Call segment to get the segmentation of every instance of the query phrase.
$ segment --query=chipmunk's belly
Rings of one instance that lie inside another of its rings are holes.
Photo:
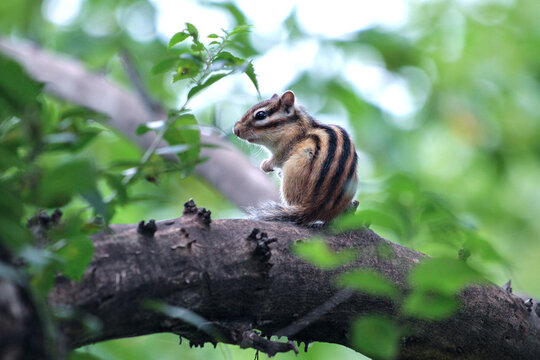
[[[300,205],[305,206],[311,202],[313,197],[313,186],[314,182],[312,176],[313,176],[310,165],[313,154],[310,148],[308,147],[293,154],[284,164],[282,168],[282,184],[281,189],[285,202],[289,205]]]

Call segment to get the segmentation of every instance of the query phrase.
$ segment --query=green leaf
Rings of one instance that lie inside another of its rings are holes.
[[[0,176],[0,228],[2,232],[0,239],[0,243],[10,249],[19,249],[33,240],[33,237],[30,232],[21,219],[24,217],[24,203],[20,196],[20,189],[19,176],[14,175],[13,178],[8,179],[5,172],[0,172],[3,176]]]
[[[106,116],[100,113],[90,109],[82,107],[76,106],[72,106],[62,111],[59,115],[62,120],[69,119],[81,119],[86,122],[88,119],[101,120],[105,121],[107,118]]]
[[[235,35],[248,32],[251,30],[252,26],[247,24],[243,24],[236,27],[229,33],[229,37],[231,37]]]
[[[1,55],[0,56],[0,99],[4,104],[9,106],[12,111],[19,115],[23,114],[27,106],[32,105],[37,105],[37,96],[41,93],[43,85],[30,78],[19,64]]]
[[[211,76],[202,84],[196,86],[191,89],[188,94],[188,99],[189,99],[201,91],[228,75],[228,74],[224,73],[222,74],[216,74]]]
[[[143,135],[144,134],[152,130],[147,126],[144,124],[142,124],[137,127],[135,132],[137,136]]]
[[[184,152],[190,149],[190,145],[184,144],[181,144],[177,145],[159,148],[154,152],[159,155],[170,154],[176,154]]]
[[[430,258],[425,259],[410,272],[408,279],[409,283],[417,290],[430,291],[434,291],[446,295],[452,295],[472,283],[480,283],[486,281],[480,273],[473,269],[465,262],[457,259],[445,258]]]
[[[507,259],[497,251],[491,243],[479,236],[471,232],[466,232],[467,239],[463,245],[465,249],[470,251],[473,255],[477,256],[487,261],[491,261],[496,262],[502,264],[509,264],[509,260]]]
[[[84,191],[81,194],[84,199],[91,205],[94,210],[95,214],[101,217],[104,221],[107,226],[112,216],[112,215],[104,202],[102,197],[99,191],[94,186],[94,188]]]
[[[176,67],[179,60],[178,58],[167,58],[163,60],[162,60],[153,66],[151,70],[151,75],[155,75],[163,73],[167,71],[172,71],[172,69]]]
[[[163,314],[169,317],[179,319],[189,324],[213,337],[214,339],[218,340],[222,338],[218,330],[209,321],[192,311],[186,308],[168,305],[157,301],[144,301],[144,307]]]
[[[191,49],[195,52],[201,52],[205,50],[205,46],[201,42],[197,42],[191,45]]]
[[[177,44],[182,42],[190,36],[190,34],[183,32],[177,32],[170,40],[168,46],[170,48]]]
[[[139,136],[144,134],[150,131],[156,131],[162,129],[165,124],[165,121],[161,120],[157,120],[159,121],[154,121],[139,125],[137,128],[135,133]]]
[[[48,169],[44,171],[38,189],[36,203],[40,206],[48,208],[60,207],[68,203],[73,195],[93,189],[97,180],[97,171],[91,162],[85,159],[75,159],[61,164],[52,169]]]
[[[207,36],[209,37],[207,38],[210,38],[215,39],[220,37],[216,34],[211,34]]]
[[[399,340],[401,335],[398,326],[396,322],[389,318],[376,316],[364,316],[355,321],[352,328],[352,343],[353,347],[363,354],[376,359],[388,360],[397,358],[399,347]]]
[[[57,253],[65,262],[65,264],[62,271],[66,276],[75,281],[81,280],[87,267],[92,259],[94,250],[93,242],[87,237],[81,234],[80,235],[69,238],[66,245],[58,250]]]
[[[19,168],[25,165],[24,160],[18,157],[14,150],[10,149],[0,148],[0,171],[4,172],[7,169],[12,168]],[[5,176],[5,173],[2,174]]]
[[[333,220],[329,227],[333,233],[338,233],[366,228],[369,221],[363,217],[359,216],[355,213],[346,213]]]
[[[174,82],[184,79],[189,78],[193,78],[198,75],[201,68],[201,64],[199,60],[194,57],[185,57],[178,60],[178,67],[175,75],[173,79]]]
[[[361,226],[360,223],[364,226],[374,225],[382,227],[394,231],[399,237],[403,232],[403,227],[399,220],[389,213],[380,211],[378,210],[370,209],[368,210],[360,210],[356,212],[354,216],[357,218],[356,226]]]
[[[17,249],[26,244],[32,243],[33,239],[34,239],[26,227],[22,225],[19,218],[12,218],[8,217],[4,209],[0,208],[0,212],[3,216],[0,216],[0,229],[2,229],[2,235],[0,238],[0,243],[11,249]],[[5,194],[0,194],[1,195],[7,195]]]
[[[45,298],[54,285],[55,279],[57,272],[57,264],[51,264],[36,271],[33,275],[30,282],[33,290],[35,290],[39,296]],[[32,272],[32,270],[29,271]]]
[[[199,34],[197,29],[193,24],[186,22],[186,28],[189,34],[190,35],[192,36],[194,41],[198,41],[198,38]]]
[[[368,294],[376,296],[383,296],[391,298],[396,298],[399,294],[398,288],[388,279],[379,273],[372,270],[361,269],[358,269],[339,275],[337,279],[339,286],[353,289]]]
[[[80,280],[85,270],[92,258],[94,249],[93,244],[87,235],[98,230],[93,228],[90,233],[84,221],[78,216],[72,216],[66,215],[59,224],[49,230],[48,234],[51,240],[51,244],[48,248],[61,260],[61,266],[58,268],[67,276],[76,281]]]
[[[313,238],[306,241],[297,241],[292,248],[292,252],[301,258],[322,269],[329,269],[337,267],[350,262],[356,259],[356,253],[353,249],[348,249],[337,253],[331,250],[323,239],[319,238]]]
[[[259,86],[256,74],[255,73],[254,67],[252,62],[250,61],[247,65],[244,71],[255,87],[257,91],[257,94],[261,95],[260,94]]]
[[[72,130],[67,130],[61,133],[51,134],[44,136],[44,142],[48,145],[46,149],[53,151],[58,151],[63,150],[73,152],[79,151],[83,149],[102,132],[102,130],[89,127],[80,130],[74,129],[75,133],[69,132]]]
[[[238,66],[243,64],[247,61],[245,59],[238,57],[227,51],[222,51],[215,56],[214,62],[223,61],[226,65],[231,66]]]
[[[107,183],[110,187],[116,191],[116,195],[115,199],[119,200],[120,203],[125,203],[128,199],[127,191],[127,187],[123,183],[122,181],[124,177],[123,176],[111,173],[106,173],[104,176]],[[137,161],[133,166],[137,166],[139,162]]]
[[[458,303],[453,295],[444,295],[436,292],[414,291],[407,296],[402,306],[402,310],[404,315],[417,318],[429,320],[440,320],[451,316],[458,308]]]
[[[177,154],[181,164],[188,174],[192,169],[199,158],[200,150],[200,130],[195,126],[198,125],[196,118],[190,114],[185,114],[174,119],[165,133],[164,138],[170,146],[181,145],[185,145],[190,148]]]

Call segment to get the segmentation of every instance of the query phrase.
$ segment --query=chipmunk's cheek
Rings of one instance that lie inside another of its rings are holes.
[[[260,137],[256,136],[255,134],[251,133],[250,135],[249,133],[247,137],[244,138],[249,142],[252,143],[258,142],[256,141],[260,140]]]
[[[249,129],[244,133],[242,138],[251,143],[259,142],[257,141],[260,140],[261,136],[251,129]]]

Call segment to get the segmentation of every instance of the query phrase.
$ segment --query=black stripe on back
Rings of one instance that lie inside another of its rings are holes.
[[[321,205],[325,207],[329,205],[328,203],[332,200],[332,196],[337,190],[338,185],[343,174],[348,160],[351,155],[351,144],[350,139],[348,135],[343,128],[339,127],[338,128],[343,139],[343,142],[340,156],[337,170],[333,175],[323,202]],[[342,190],[345,188],[345,184],[342,186]]]
[[[340,127],[338,127],[342,137],[343,137],[343,146],[338,165],[338,169],[334,175],[331,182],[332,188],[335,188],[338,184],[342,174],[345,170],[346,163],[349,158],[351,154],[351,144],[350,139],[348,135],[344,129]]]
[[[338,205],[341,201],[345,193],[348,189],[350,185],[350,183],[356,171],[358,156],[353,146],[353,161],[351,165],[345,181],[342,187],[341,188],[340,192],[334,203],[334,205]]]
[[[325,125],[319,124],[315,126],[322,129],[329,135],[327,155],[320,172],[315,187],[314,191],[317,192],[322,185],[327,175],[330,171],[331,166],[335,155],[337,143],[337,135],[333,129]]]
[[[313,170],[313,164],[314,162],[318,157],[320,150],[320,145],[321,141],[319,136],[315,134],[310,134],[309,137],[310,138],[315,141],[315,151],[310,161],[310,174]]]

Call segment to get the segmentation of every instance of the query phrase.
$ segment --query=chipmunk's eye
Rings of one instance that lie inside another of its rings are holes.
[[[255,115],[255,119],[257,120],[261,120],[266,118],[267,117],[267,113],[264,111],[258,111]]]

